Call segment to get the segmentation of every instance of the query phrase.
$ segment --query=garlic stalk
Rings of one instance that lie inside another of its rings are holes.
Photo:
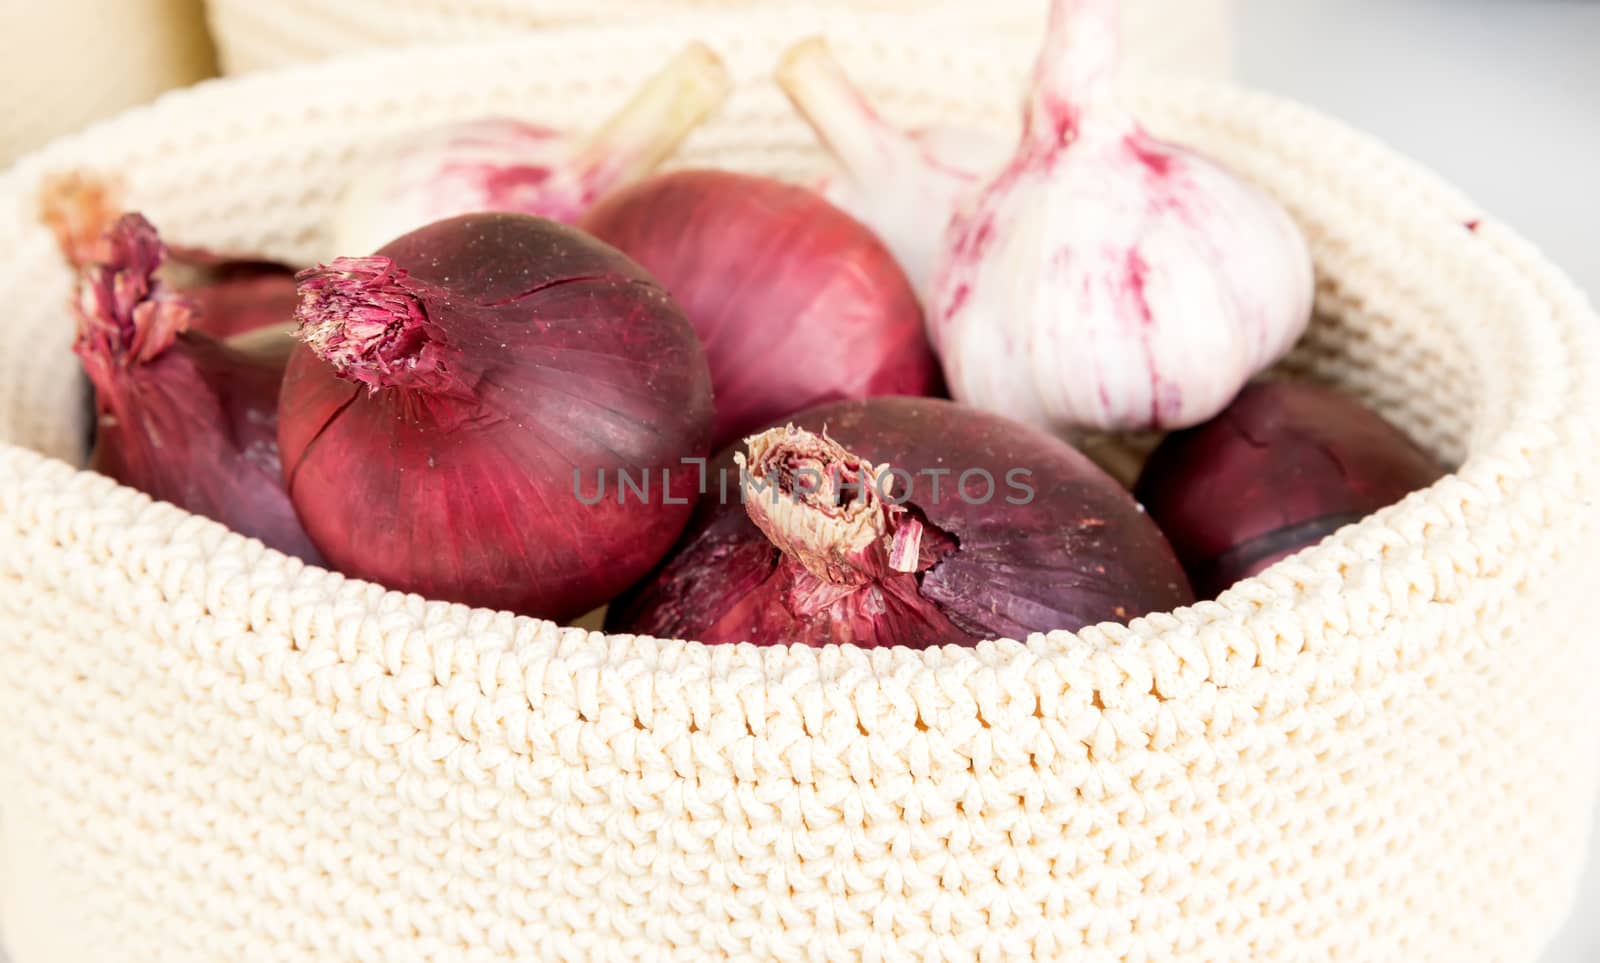
[[[1259,191],[1196,153],[1152,138],[1115,103],[1117,0],[1053,0],[1044,47],[1036,67],[1021,141],[1012,160],[953,220],[941,246],[928,300],[930,332],[956,399],[1057,431],[1167,429],[1196,424],[1219,412],[1251,377],[1287,352],[1308,324],[1313,292],[1312,268],[1305,241],[1285,211]]]
[[[726,99],[732,84],[720,59],[706,45],[695,42],[647,80],[618,113],[592,135],[572,135],[512,118],[482,118],[406,134],[382,145],[344,191],[330,227],[332,256],[367,255],[396,237],[437,220],[464,213],[494,211],[532,214],[571,224],[601,196],[639,178],[660,165],[696,126]]]
[[[815,186],[830,201],[872,229],[889,248],[921,297],[925,297],[932,266],[943,234],[960,202],[981,185],[982,178],[1003,167],[1014,146],[998,133],[977,128],[939,126],[905,133],[885,122],[855,88],[822,39],[814,36],[789,48],[776,71],[777,82],[840,167]]]

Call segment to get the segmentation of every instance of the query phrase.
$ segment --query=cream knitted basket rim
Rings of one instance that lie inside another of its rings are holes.
[[[1594,526],[1597,322],[1588,301],[1521,239],[1425,172],[1366,137],[1280,99],[1203,84],[1132,90],[1130,100],[1154,128],[1211,152],[1276,194],[1308,226],[1322,278],[1321,319],[1288,368],[1337,381],[1372,401],[1460,470],[1213,601],[1120,624],[933,651],[724,647],[593,633],[396,594],[292,561],[209,522],[78,469],[86,424],[66,319],[64,273],[30,206],[42,174],[85,164],[124,170],[129,194],[173,239],[295,260],[324,255],[317,218],[371,136],[465,113],[524,107],[565,125],[593,116],[691,35],[724,52],[744,85],[715,121],[692,138],[680,160],[800,176],[820,164],[809,137],[759,78],[788,37],[780,19],[731,16],[666,30],[573,28],[501,44],[375,54],[197,86],[50,146],[0,176],[0,289],[15,302],[3,324],[8,344],[29,346],[0,362],[0,542],[95,568],[97,579],[50,585],[88,611],[103,606],[120,618],[221,617],[254,640],[238,657],[302,680],[339,665],[345,682],[315,690],[319,700],[365,707],[359,681],[376,677],[418,698],[405,711],[417,733],[442,724],[461,765],[487,770],[535,745],[566,760],[642,734],[701,734],[713,748],[793,731],[835,746],[837,758],[783,762],[800,775],[839,765],[868,779],[877,760],[851,750],[930,729],[954,740],[1060,720],[1067,737],[1114,748],[1120,735],[1150,735],[1159,703],[1196,706],[1229,689],[1303,699],[1337,667],[1405,659],[1428,640],[1384,637],[1385,618],[1419,598],[1445,604],[1510,563],[1525,525],[1549,526],[1548,507],[1565,513],[1576,539]],[[842,16],[828,28],[842,59],[890,115],[912,123],[1009,117],[1024,65],[997,62],[955,29],[928,27],[911,43],[883,39],[884,20]],[[1384,640],[1363,654],[1326,651],[1322,628]],[[20,589],[25,573],[0,560],[0,594]],[[107,583],[131,591],[130,599],[99,596]],[[1442,398],[1417,397],[1416,382]],[[998,740],[984,754],[1011,752]]]

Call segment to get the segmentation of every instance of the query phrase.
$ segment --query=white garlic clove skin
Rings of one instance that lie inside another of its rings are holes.
[[[1309,251],[1296,225],[1272,199],[1204,157],[1148,136],[1115,102],[1117,0],[1052,0],[1050,24],[1034,77],[1022,139],[1013,159],[952,221],[940,245],[928,297],[929,332],[955,399],[1057,431],[1171,429],[1195,424],[1220,412],[1252,376],[1287,352],[1309,323],[1314,287]]]
[[[908,135],[920,148],[929,165],[956,173],[973,186],[1003,169],[1015,152],[1016,131],[1004,134],[995,129],[946,125],[914,130]]]
[[[375,161],[349,185],[338,203],[330,229],[332,249],[338,256],[368,255],[399,236],[446,217],[482,211],[504,211],[534,214],[565,222],[575,219],[588,205],[583,181],[567,169],[577,146],[562,132],[507,118],[487,118],[447,126],[391,140],[377,148]]]
[[[933,268],[946,229],[955,215],[986,178],[1002,168],[1014,150],[1014,142],[991,131],[973,128],[940,127],[911,132],[907,139],[916,146],[918,164],[897,176],[871,180],[855,177],[842,168],[818,180],[817,188],[829,201],[872,229],[892,252],[921,298],[926,299]]]
[[[838,168],[813,185],[823,196],[872,230],[891,251],[921,298],[926,299],[932,267],[945,231],[959,207],[968,200],[985,179],[1001,169],[1014,154],[1015,139],[990,130],[946,125],[907,133],[884,121],[854,86],[821,38],[809,38],[787,49],[775,73],[777,82],[835,160]]]
[[[365,255],[407,232],[449,216],[486,211],[525,213],[571,224],[603,195],[653,171],[732,91],[732,81],[719,57],[697,41],[686,46],[643,84],[598,130],[577,137],[511,118],[484,118],[405,135],[382,144],[342,196],[329,229],[332,247],[329,257]]]
[[[956,399],[1056,431],[1170,429],[1195,424],[1217,414],[1253,375],[1283,355],[1304,331],[1312,309],[1312,266],[1303,237],[1288,216],[1266,196],[1198,155],[1155,141],[1129,124],[1087,126],[1071,146],[1048,155],[1026,153],[952,225],[932,293],[930,335],[945,364],[948,383]]]

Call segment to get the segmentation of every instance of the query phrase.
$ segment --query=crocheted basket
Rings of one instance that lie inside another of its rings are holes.
[[[792,30],[838,9],[911,15],[897,29],[900,36],[915,36],[934,18],[951,20],[1005,43],[1008,55],[1032,60],[1042,29],[1049,0],[679,0],[271,0],[206,0],[208,17],[225,73],[236,73],[325,58],[369,47],[504,38],[509,32],[535,30],[561,24],[638,24],[644,21],[695,22],[737,11],[780,12]],[[1221,79],[1231,74],[1231,19],[1233,0],[1123,0],[1124,44],[1130,67]]]
[[[1570,907],[1596,778],[1594,599],[1600,325],[1584,298],[1528,245],[1435,179],[1367,138],[1288,103],[1218,87],[1161,85],[1130,96],[1155,128],[1212,153],[1283,199],[1309,232],[1321,277],[1318,321],[1287,367],[1359,394],[1460,470],[1211,602],[1122,624],[934,651],[725,647],[593,633],[389,592],[290,560],[209,522],[83,471],[86,392],[70,351],[64,271],[29,209],[42,173],[83,164],[123,170],[132,198],[177,240],[298,260],[318,251],[327,201],[376,134],[488,111],[520,111],[570,125],[600,117],[693,32],[726,54],[743,85],[679,160],[803,177],[823,163],[809,134],[762,76],[789,38],[779,20],[732,16],[675,28],[562,30],[507,44],[378,55],[201,85],[52,146],[0,177],[0,331],[0,803],[4,816],[3,924],[18,963],[259,960],[936,959],[1531,961]],[[979,122],[1013,113],[1025,63],[1004,61],[954,29],[896,43],[865,19],[834,31],[838,55],[896,120]]]

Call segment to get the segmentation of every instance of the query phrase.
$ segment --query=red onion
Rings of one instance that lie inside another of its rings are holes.
[[[1431,457],[1374,412],[1331,389],[1303,383],[1253,383],[1218,417],[1203,425],[1169,435],[1151,454],[1135,492],[1172,542],[1198,590],[1208,598],[1371,513],[1438,479],[1445,470]]]
[[[725,99],[732,86],[720,59],[703,44],[693,42],[656,74],[598,132],[580,137],[511,118],[484,118],[408,134],[381,145],[348,187],[332,223],[332,250],[340,254],[366,253],[408,231],[450,216],[479,211],[502,211],[538,215],[566,223],[574,222],[596,199],[654,169]]]
[[[204,269],[187,271],[185,276],[174,277],[174,281],[200,309],[201,328],[213,337],[225,338],[266,327],[290,324],[298,299],[294,269],[273,262],[228,260]]]
[[[943,238],[928,299],[929,329],[955,398],[1056,431],[1166,429],[1192,425],[1219,412],[1249,379],[1288,351],[1308,323],[1313,291],[1312,263],[1297,226],[1270,198],[1206,158],[1149,136],[1116,102],[1117,0],[1052,0],[1050,22],[1034,79],[1021,142],[1012,161],[965,203]]]
[[[282,484],[276,435],[278,392],[292,339],[282,332],[274,340],[257,334],[249,344],[218,341],[188,330],[199,312],[194,302],[155,279],[166,252],[151,224],[137,213],[119,217],[96,245],[81,244],[76,250],[83,259],[75,308],[79,329],[74,347],[93,386],[98,428],[89,467],[146,493],[222,523],[279,550],[315,562],[320,560],[299,525]]]
[[[581,223],[585,229],[629,254],[658,278],[681,304],[706,347],[716,395],[715,443],[720,446],[790,413],[827,401],[899,394],[924,395],[939,389],[937,364],[925,339],[921,309],[905,276],[882,243],[858,222],[806,189],[770,179],[721,171],[699,170],[660,174],[603,200]]]
[[[1192,601],[1184,574],[1162,535],[1125,492],[1071,446],[1040,431],[959,405],[934,399],[880,398],[816,408],[748,440],[748,454],[726,450],[712,467],[705,496],[675,554],[654,576],[611,607],[607,623],[613,630],[714,642],[897,645],[964,644],[1134,617]]]
[[[257,329],[290,322],[297,299],[293,269],[270,261],[235,258],[198,248],[166,245],[159,272],[164,291],[183,293],[199,310],[189,318],[192,329],[219,339]],[[87,267],[100,249],[101,239],[122,213],[117,190],[108,179],[77,171],[46,178],[40,193],[40,218],[53,232],[65,260],[77,270]]]
[[[903,132],[887,124],[856,89],[821,38],[810,38],[788,49],[776,74],[779,85],[840,165],[838,175],[827,178],[818,186],[825,197],[870,227],[894,253],[919,295],[925,295],[943,234],[960,204],[977,190],[983,178],[999,170],[1011,156],[1015,142],[988,130],[946,126]]]
[[[616,251],[573,229],[523,214],[476,214],[447,219],[405,235],[370,257],[341,259],[301,274],[300,346],[288,365],[281,404],[280,436],[291,497],[315,544],[344,573],[437,598],[565,621],[605,602],[660,561],[687,519],[698,472],[682,460],[705,456],[710,435],[712,391],[703,353],[677,306],[643,270]]]

